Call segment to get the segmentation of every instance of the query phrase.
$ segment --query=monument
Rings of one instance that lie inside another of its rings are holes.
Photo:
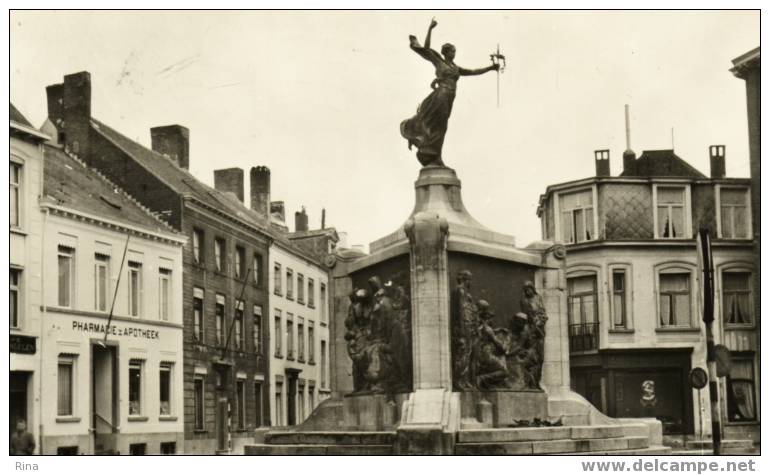
[[[330,323],[333,397],[323,402],[302,425],[259,431],[257,444],[246,447],[246,454],[408,454],[611,453],[661,453],[661,424],[654,420],[616,420],[606,417],[570,388],[569,377],[566,286],[563,245],[540,241],[518,249],[514,237],[490,230],[474,219],[464,206],[457,172],[443,164],[442,149],[459,77],[499,70],[497,62],[486,68],[467,70],[454,64],[455,47],[446,43],[442,48],[443,57],[430,48],[431,33],[438,23],[432,21],[423,47],[411,35],[410,48],[435,65],[436,75],[430,95],[422,102],[415,116],[401,123],[401,132],[422,165],[415,186],[415,207],[400,229],[370,244],[370,255],[330,260],[333,305]]]

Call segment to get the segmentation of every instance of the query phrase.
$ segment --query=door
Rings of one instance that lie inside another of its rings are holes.
[[[288,383],[287,404],[287,425],[296,425],[297,421],[297,416],[296,412],[297,406],[296,400],[297,388],[297,373],[292,372],[287,374]]]
[[[92,347],[91,396],[91,426],[94,436],[94,448],[96,453],[111,453],[116,449],[114,435],[117,431],[118,421],[118,389],[117,348],[113,346],[103,346],[95,343]]]
[[[31,372],[11,371],[9,385],[10,392],[9,399],[9,408],[10,412],[9,416],[10,429],[10,433],[15,431],[17,422],[23,419],[27,424],[28,431],[31,431],[30,423],[27,412],[27,386]]]

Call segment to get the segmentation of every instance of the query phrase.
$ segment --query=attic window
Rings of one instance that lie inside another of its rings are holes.
[[[118,210],[121,210],[122,208],[123,207],[119,204],[115,203],[111,201],[103,195],[100,195],[100,199],[106,203],[110,206]]]

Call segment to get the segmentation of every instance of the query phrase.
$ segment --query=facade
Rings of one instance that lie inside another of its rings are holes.
[[[272,346],[270,350],[270,387],[272,391],[270,402],[273,426],[296,425],[305,420],[319,403],[330,396],[329,351],[329,294],[327,270],[310,256],[300,251],[286,240],[277,240],[271,245],[269,279],[271,302],[269,322]]]
[[[27,430],[35,436],[38,454],[40,449],[41,405],[42,389],[40,377],[40,336],[42,332],[41,308],[42,300],[42,249],[41,240],[43,224],[37,201],[42,194],[44,152],[43,143],[48,137],[35,129],[11,103],[10,108],[10,158],[9,167],[10,189],[10,221],[9,322],[10,336],[9,419],[11,432],[15,429],[18,420],[23,419],[27,425]]]
[[[251,439],[254,428],[267,423],[270,419],[267,391],[262,384],[268,373],[269,362],[264,353],[269,336],[261,315],[269,308],[264,263],[268,262],[268,249],[271,236],[266,216],[243,205],[243,171],[223,170],[216,173],[217,190],[206,186],[189,173],[189,130],[177,125],[151,128],[152,151],[91,117],[90,74],[83,72],[64,76],[64,82],[47,87],[49,116],[45,126],[65,149],[105,175],[128,192],[188,240],[183,250],[182,303],[184,330],[184,363],[180,372],[183,379],[183,408],[179,414],[184,423],[185,453],[209,454],[232,451]],[[231,188],[240,185],[240,195]]]
[[[710,230],[715,270],[715,339],[732,351],[732,370],[720,385],[725,438],[759,438],[759,351],[758,314],[749,301],[760,292],[753,277],[759,269],[752,253],[751,186],[749,179],[725,178],[724,146],[711,146],[711,177],[706,177],[669,150],[645,151],[638,159],[630,149],[624,153],[624,169],[619,177],[610,176],[608,150],[596,151],[596,177],[548,186],[538,209],[544,239],[565,243],[567,250],[567,282],[571,381],[573,389],[611,417],[656,417],[663,422],[664,433],[706,437],[710,432],[708,392],[691,389],[687,378],[692,367],[706,368],[706,339],[698,295],[700,277],[698,273],[695,234],[702,227]]]
[[[42,273],[41,385],[47,389],[40,394],[41,417],[41,454],[175,454],[183,451],[183,401],[182,251],[185,239],[105,178],[56,146],[46,146],[45,187],[40,203],[43,223],[42,242],[43,267],[57,271]]]

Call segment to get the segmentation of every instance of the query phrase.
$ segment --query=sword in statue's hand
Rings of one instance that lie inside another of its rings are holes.
[[[490,58],[493,64],[499,66],[497,70],[497,106],[499,109],[500,97],[500,84],[499,80],[500,76],[500,73],[503,73],[506,65],[506,60],[504,55],[500,52],[500,48],[498,43],[496,52],[490,54]]]

